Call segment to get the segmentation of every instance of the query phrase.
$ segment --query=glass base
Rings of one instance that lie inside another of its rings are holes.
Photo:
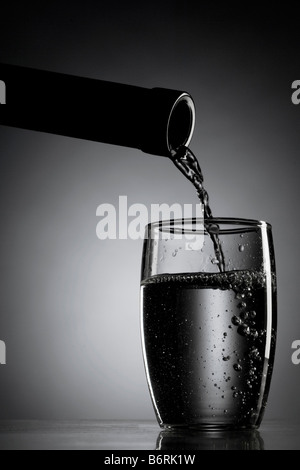
[[[244,426],[212,425],[201,424],[200,426],[195,425],[183,427],[182,426],[164,425],[157,439],[156,450],[176,450],[180,449],[185,450],[264,450],[264,443],[256,426],[252,425],[249,427]]]
[[[185,431],[209,432],[235,431],[251,431],[259,429],[259,424],[245,424],[231,423],[233,424],[225,423],[198,423],[196,424],[160,424],[160,428],[165,430],[174,431]]]

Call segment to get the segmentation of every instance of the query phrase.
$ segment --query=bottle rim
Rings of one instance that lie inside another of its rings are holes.
[[[187,146],[190,144],[193,134],[195,126],[195,118],[196,114],[194,101],[188,93],[184,92],[175,100],[170,112],[167,124],[166,137],[167,146],[170,153],[176,151],[179,147],[184,145]]]

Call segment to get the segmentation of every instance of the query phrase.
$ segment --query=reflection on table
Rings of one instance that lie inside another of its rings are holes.
[[[238,431],[207,431],[185,430],[162,430],[157,437],[156,450],[241,450],[264,450],[264,442],[258,430]]]

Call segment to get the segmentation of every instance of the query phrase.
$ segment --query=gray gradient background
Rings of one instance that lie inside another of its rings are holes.
[[[279,325],[276,363],[266,418],[300,421],[300,368],[291,363],[291,342],[300,338],[298,249],[299,231],[299,140],[300,108],[291,103],[291,82],[300,78],[297,12],[292,11],[286,16],[272,10],[269,17],[254,9],[239,14],[233,8],[203,7],[185,2],[86,2],[81,3],[52,2],[49,7],[37,2],[13,2],[1,8],[0,61],[78,75],[148,87],[158,86],[186,90],[193,96],[197,109],[197,123],[191,146],[201,163],[214,215],[268,220],[273,226],[278,276]],[[64,137],[3,127],[0,131],[0,208],[1,220],[0,243],[0,337],[7,345],[7,366],[0,366],[0,418],[60,418],[153,419],[154,415],[147,388],[142,359],[139,326],[139,282],[142,241],[100,240],[96,236],[96,207],[103,202],[117,204],[119,195],[127,195],[129,204],[140,202],[150,207],[151,203],[195,203],[196,197],[190,185],[167,159],[144,154],[140,151]]]

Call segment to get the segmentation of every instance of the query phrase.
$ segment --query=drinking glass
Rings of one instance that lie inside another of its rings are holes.
[[[277,314],[275,262],[271,225],[262,221],[227,218],[212,218],[203,223],[202,219],[184,219],[155,222],[147,225],[143,249],[141,279],[141,324],[143,355],[148,386],[159,425],[163,428],[186,428],[206,430],[239,429],[257,429],[261,423],[268,396],[274,360],[276,336]]]

